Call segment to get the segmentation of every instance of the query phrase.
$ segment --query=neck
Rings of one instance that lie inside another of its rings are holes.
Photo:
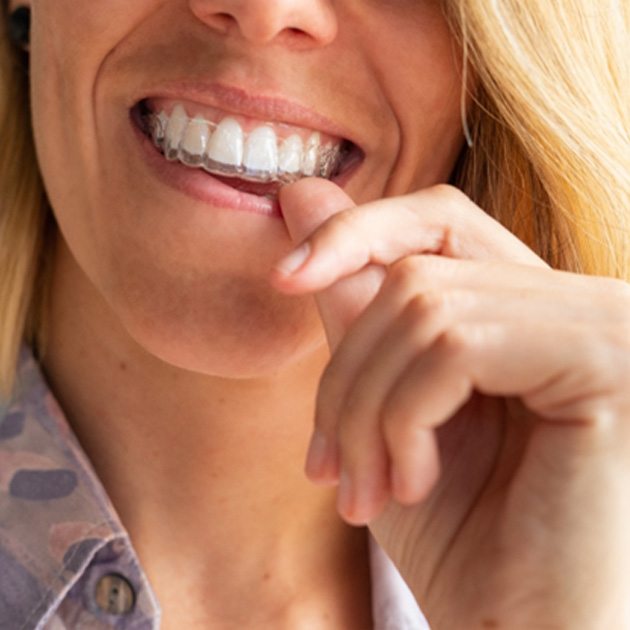
[[[163,607],[172,585],[173,567],[177,567],[178,583],[197,593],[198,600],[208,602],[208,593],[225,608],[212,614],[232,619],[241,611],[251,608],[243,601],[250,598],[260,610],[262,598],[270,601],[270,607],[284,607],[301,592],[318,592],[343,578],[347,590],[365,589],[367,560],[365,532],[345,525],[335,513],[333,490],[310,485],[302,471],[312,421],[317,383],[328,356],[324,346],[284,372],[266,378],[237,380],[203,375],[176,368],[149,354],[128,336],[99,295],[67,258],[58,257],[51,293],[49,339],[42,365],[52,388],[118,512]],[[348,573],[348,565],[364,569]]]

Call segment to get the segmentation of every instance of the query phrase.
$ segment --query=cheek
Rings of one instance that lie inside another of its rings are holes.
[[[127,92],[125,86],[114,88],[108,64],[128,46],[127,34],[154,9],[165,4],[162,0],[36,0],[31,59],[33,125],[38,159],[48,196],[67,249],[67,257],[74,272],[67,275],[73,300],[99,305],[91,311],[96,328],[106,337],[121,326],[135,341],[155,355],[173,364],[207,373],[248,375],[265,373],[323,345],[325,339],[313,300],[282,297],[270,288],[265,276],[271,266],[291,245],[281,222],[250,216],[237,217],[212,212],[156,190],[130,150],[126,151],[128,112],[112,95]],[[105,95],[96,103],[100,85],[105,85]]]
[[[394,116],[399,138],[395,166],[389,182],[387,195],[396,195],[447,181],[462,147],[463,139],[461,116],[462,75],[461,68],[462,53],[455,41],[437,3],[418,2],[422,9],[414,18],[399,24],[380,48],[381,72],[385,92]]]
[[[154,4],[156,0],[98,0],[33,0],[30,65],[32,121],[38,161],[48,196],[60,226],[70,242],[75,244],[80,257],[86,257],[90,248],[82,243],[81,235],[87,229],[94,233],[98,232],[93,211],[98,199],[98,186],[102,179],[102,166],[99,160],[95,114],[94,92],[101,67],[107,57],[132,28],[136,20]]]

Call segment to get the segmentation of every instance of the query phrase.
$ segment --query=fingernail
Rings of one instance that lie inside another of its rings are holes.
[[[344,470],[340,477],[340,483],[338,493],[338,510],[348,521],[355,525],[366,525],[374,515],[374,509],[376,486],[377,480],[369,478],[352,480],[348,474]]]
[[[327,438],[320,430],[315,430],[312,436],[308,450],[305,469],[307,476],[314,478],[318,478],[322,477],[325,470],[327,461],[329,457],[330,446]]]
[[[308,258],[311,251],[310,244],[306,242],[286,256],[275,265],[275,268],[283,274],[288,276],[296,272],[305,262]]]

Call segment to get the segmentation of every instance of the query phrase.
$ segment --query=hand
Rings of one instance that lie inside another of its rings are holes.
[[[333,355],[320,383],[314,435],[306,471],[315,482],[340,483],[337,508],[349,523],[366,523],[397,565],[434,628],[452,630],[482,628],[627,628],[629,622],[630,498],[630,289],[621,281],[555,271],[460,192],[444,186],[356,207],[343,191],[327,181],[308,180],[283,189],[280,200],[293,240],[307,241],[310,257],[293,275],[275,271],[271,282],[284,293],[315,293]]]

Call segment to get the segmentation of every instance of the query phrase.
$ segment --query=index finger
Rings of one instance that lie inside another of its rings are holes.
[[[380,200],[341,211],[326,219],[302,244],[308,243],[309,256],[297,270],[289,274],[283,273],[281,265],[275,268],[274,278],[281,289],[287,292],[319,291],[371,264],[387,266],[409,255],[432,254],[462,259],[493,260],[548,268],[547,263],[502,225],[487,214],[458,189],[445,185],[439,185],[405,196]]]

